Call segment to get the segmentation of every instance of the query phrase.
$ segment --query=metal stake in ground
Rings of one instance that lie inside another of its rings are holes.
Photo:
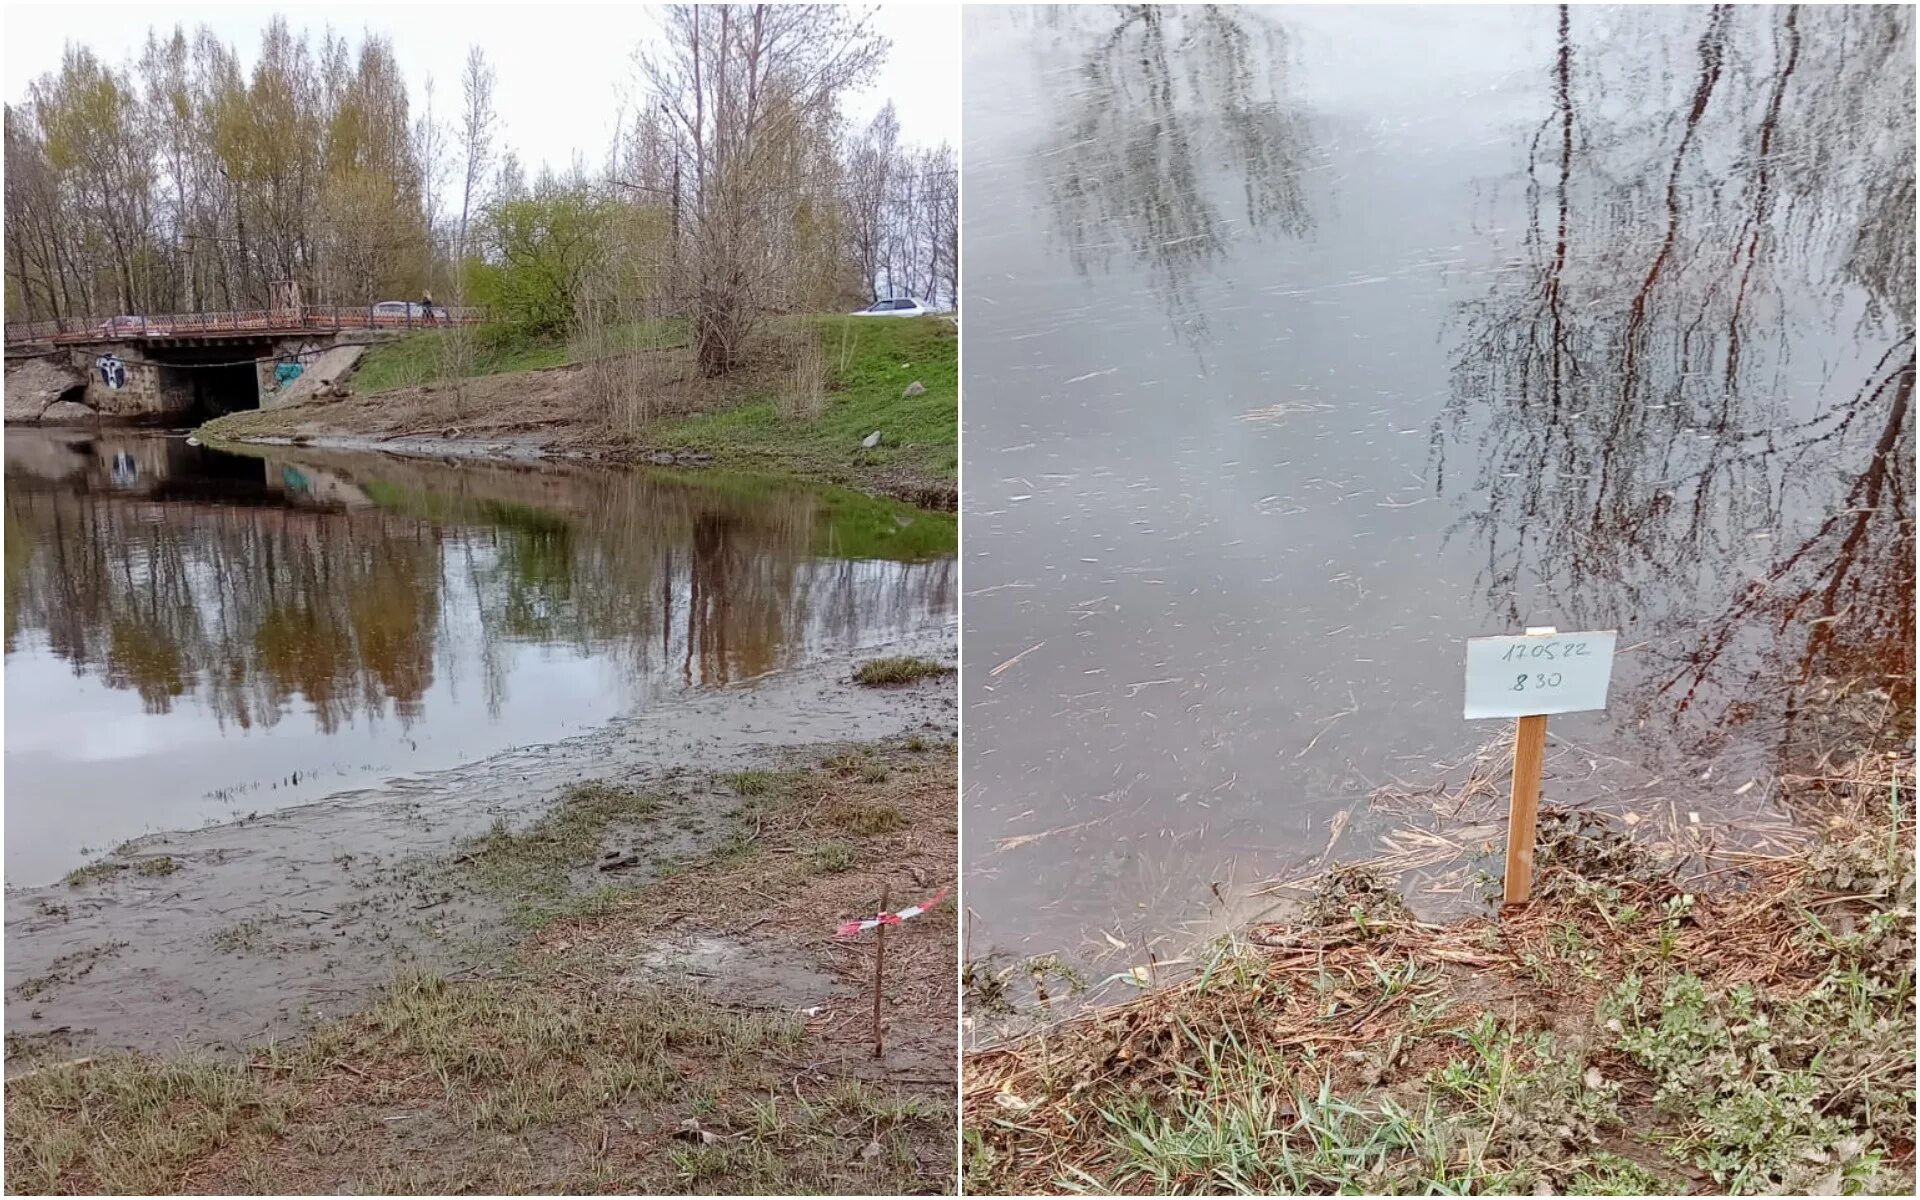
[[[1560,635],[1553,626],[1528,628],[1524,636],[1474,638],[1468,641],[1465,714],[1466,718],[1515,717],[1514,759],[1504,883],[1504,902],[1510,905],[1529,903],[1531,897],[1539,798],[1549,715],[1605,708],[1616,635],[1613,631]]]
[[[873,1028],[874,1058],[882,1058],[884,1051],[884,1032],[883,1019],[884,997],[884,952],[887,927],[884,922],[876,928],[876,942],[874,984]],[[889,912],[890,887],[889,883],[884,885],[879,911],[883,914]]]

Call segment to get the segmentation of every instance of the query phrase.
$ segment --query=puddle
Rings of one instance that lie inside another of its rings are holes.
[[[633,970],[630,981],[661,985],[707,985],[736,1003],[800,1011],[827,1003],[837,983],[831,974],[798,957],[790,945],[779,951],[713,935],[687,935],[660,942],[628,958]]]

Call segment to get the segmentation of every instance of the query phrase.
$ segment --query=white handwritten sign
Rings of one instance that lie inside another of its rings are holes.
[[[1467,640],[1465,718],[1507,718],[1605,709],[1616,640],[1616,631],[1481,637]]]

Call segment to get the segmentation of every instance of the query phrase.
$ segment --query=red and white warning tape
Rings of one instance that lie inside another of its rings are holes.
[[[944,887],[931,898],[921,903],[893,912],[882,913],[873,918],[844,922],[838,927],[836,936],[849,937],[885,925],[896,925],[922,914],[939,903],[951,889]]]

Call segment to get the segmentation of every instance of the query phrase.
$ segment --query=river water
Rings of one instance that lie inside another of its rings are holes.
[[[613,718],[676,705],[691,694],[752,687],[774,673],[945,629],[956,614],[955,519],[853,493],[722,474],[442,463],[297,450],[238,456],[188,444],[182,435],[9,429],[6,438],[6,881],[11,888],[44,884],[124,839],[260,814],[400,776],[416,776],[589,731]]]
[[[1835,694],[1855,690],[1912,711],[1914,74],[1910,9],[1809,7],[1140,9],[1102,6],[1046,10],[968,8],[965,17],[964,833],[972,955],[1061,953],[1077,964],[1174,956],[1201,931],[1258,913],[1261,882],[1298,877],[1333,852],[1364,851],[1375,789],[1440,780],[1504,727],[1461,719],[1464,639],[1537,625],[1620,631],[1609,710],[1556,718],[1547,799],[1706,827],[1795,822],[1778,804],[1778,776],[1818,755]]]

